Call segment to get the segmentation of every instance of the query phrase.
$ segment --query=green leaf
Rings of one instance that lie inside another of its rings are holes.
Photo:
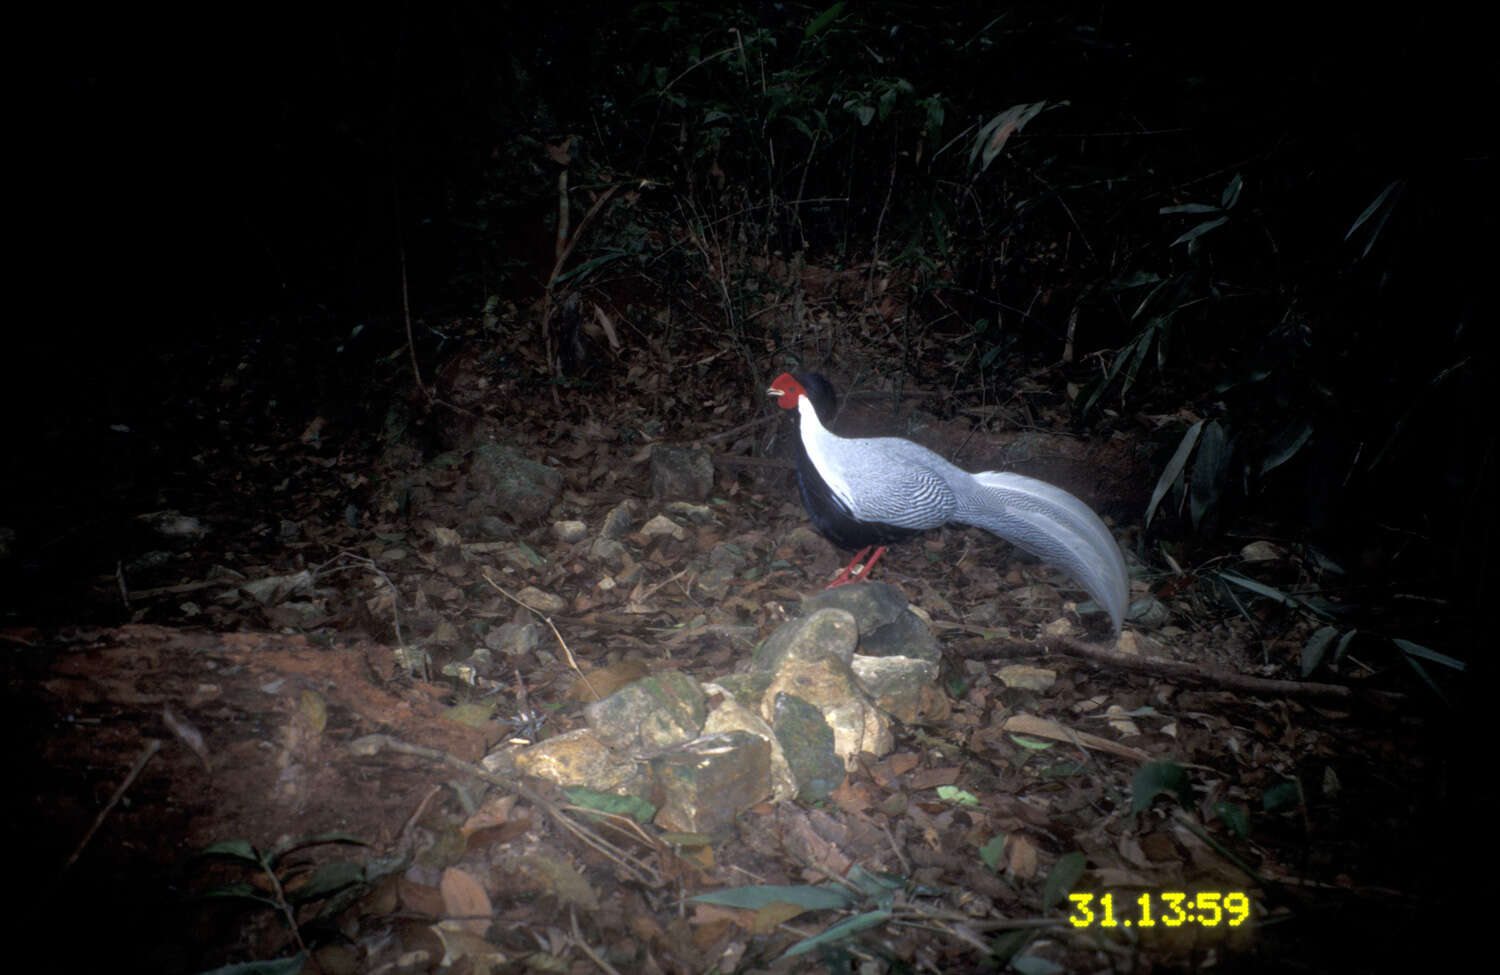
[[[606,813],[632,817],[642,824],[649,822],[656,814],[656,807],[645,800],[634,796],[621,796],[611,793],[605,793],[577,786],[569,786],[561,790],[574,805]]]
[[[989,948],[997,964],[1002,965],[1010,961],[1015,961],[1017,953],[1032,943],[1037,938],[1037,929],[1027,929],[1023,928],[1002,933],[990,941]]]
[[[1351,629],[1344,634],[1335,650],[1334,657],[1335,664],[1341,661],[1347,650],[1347,647],[1358,632],[1358,629]]]
[[[1317,601],[1288,594],[1276,588],[1229,571],[1220,571],[1215,575],[1220,580],[1273,600],[1290,608],[1300,608],[1305,609],[1323,618],[1328,618],[1332,615],[1326,607]]]
[[[204,857],[219,857],[241,861],[258,868],[263,865],[259,855],[254,846],[246,840],[240,839],[212,844],[200,850],[197,855]]]
[[[1237,835],[1242,838],[1248,837],[1249,831],[1249,817],[1248,810],[1242,803],[1220,802],[1213,807],[1215,816]]]
[[[307,952],[300,952],[288,958],[236,963],[198,973],[200,975],[298,975],[306,964]]]
[[[1398,192],[1404,184],[1404,180],[1397,180],[1387,185],[1382,191],[1365,209],[1354,222],[1346,233],[1344,240],[1348,241],[1375,213],[1380,212],[1380,218],[1372,228],[1364,247],[1359,256],[1361,260],[1367,256],[1377,241],[1384,226],[1394,209],[1393,194]],[[1388,198],[1392,204],[1389,208],[1386,205]]]
[[[861,914],[834,925],[821,934],[793,945],[781,958],[788,958],[803,954],[815,948],[845,940],[860,932],[883,924],[892,917],[890,911],[881,910]]]
[[[1027,955],[1011,959],[1010,968],[1021,975],[1056,975],[1066,970],[1044,957],[1036,955]]]
[[[1007,838],[1006,834],[1001,834],[991,838],[979,848],[979,855],[983,863],[992,871],[999,871]]]
[[[337,860],[320,865],[305,884],[287,894],[288,902],[294,904],[306,903],[318,900],[354,885],[362,885],[365,881],[365,871],[362,864],[349,861]]]
[[[1185,433],[1172,457],[1159,477],[1147,509],[1145,523],[1148,528],[1160,502],[1178,480],[1207,421],[1199,419]]]
[[[1184,233],[1177,238],[1169,245],[1174,247],[1179,244],[1192,242],[1227,222],[1229,217],[1221,217],[1216,219],[1202,222]]]
[[[1112,385],[1126,363],[1133,356],[1133,351],[1138,344],[1144,342],[1149,342],[1149,333],[1144,330],[1139,333],[1117,353],[1103,381],[1096,385],[1093,391],[1083,406],[1082,414],[1086,416],[1090,413],[1098,400]]]
[[[807,910],[847,909],[856,903],[851,893],[840,885],[799,886],[752,885],[711,892],[690,897],[689,901],[757,911],[773,903],[789,903]]]
[[[1002,150],[1012,135],[1018,132],[1046,106],[1046,101],[1032,103],[1019,103],[1000,112],[982,127],[975,137],[970,159],[971,167],[977,162],[979,171],[985,171]]]
[[[1222,213],[1222,207],[1204,204],[1193,203],[1163,207],[1158,210],[1159,215],[1192,214]]]
[[[1465,672],[1466,664],[1458,659],[1441,653],[1419,644],[1401,638],[1393,638],[1392,642],[1405,653],[1410,656],[1425,659],[1459,672]]]
[[[980,801],[973,794],[952,785],[940,785],[936,791],[939,798],[946,802],[964,806],[977,807]]]
[[[924,104],[926,112],[926,128],[929,135],[935,137],[941,132],[945,119],[945,111],[940,98],[935,96],[924,100]]]
[[[1158,274],[1142,271],[1136,271],[1110,282],[1105,290],[1112,292],[1124,291],[1151,284],[1158,284],[1163,280]]]
[[[1232,209],[1237,203],[1242,191],[1243,185],[1242,175],[1237,172],[1226,186],[1221,196],[1221,205],[1225,210]]]
[[[1062,856],[1050,872],[1043,886],[1041,906],[1044,912],[1061,903],[1075,888],[1087,865],[1086,857],[1082,852],[1074,851]]]
[[[326,844],[342,844],[362,846],[369,846],[367,842],[353,835],[338,831],[328,832],[290,839],[279,845],[266,855],[266,862],[272,866],[288,853],[309,847]]]
[[[1339,632],[1337,628],[1332,626],[1323,626],[1314,632],[1304,645],[1301,655],[1301,674],[1304,679],[1317,670],[1325,655],[1328,647]]]
[[[1190,510],[1193,527],[1200,530],[1206,527],[1208,519],[1217,512],[1222,497],[1229,484],[1229,469],[1233,454],[1226,428],[1217,420],[1212,420],[1205,429],[1195,456],[1190,485]]]
[[[1266,458],[1262,461],[1260,473],[1264,476],[1292,458],[1308,442],[1314,431],[1312,424],[1303,419],[1292,423],[1282,429],[1273,441]]]
[[[1269,788],[1262,794],[1262,804],[1264,811],[1273,812],[1285,807],[1299,805],[1301,800],[1301,790],[1296,780],[1285,780]]]
[[[850,868],[845,879],[856,886],[864,895],[878,901],[888,900],[890,895],[904,889],[907,884],[906,878],[893,873],[882,871],[869,871],[857,863]]]
[[[1186,771],[1182,766],[1174,762],[1149,762],[1138,770],[1132,781],[1132,813],[1140,813],[1149,808],[1157,796],[1165,793],[1173,795],[1184,808],[1191,806],[1192,796],[1190,784]]]
[[[810,22],[804,29],[804,39],[809,39],[821,32],[839,17],[846,4],[841,0],[825,10]]]
[[[279,905],[276,900],[264,894],[259,888],[247,883],[236,883],[213,888],[203,892],[199,896],[205,899],[222,899],[247,901],[273,909],[279,909]]]

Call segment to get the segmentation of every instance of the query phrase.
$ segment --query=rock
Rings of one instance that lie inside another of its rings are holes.
[[[809,658],[788,654],[777,669],[762,701],[761,713],[774,723],[773,714],[783,706],[777,704],[778,695],[787,694],[801,699],[819,710],[833,733],[835,751],[848,769],[854,769],[862,751],[884,756],[894,745],[888,718],[868,700],[849,664],[842,658],[826,652],[814,658]]]
[[[861,635],[871,632],[877,628],[894,620],[908,608],[906,598],[894,587],[884,582],[857,582],[818,592],[803,599],[802,611],[805,616],[824,608],[844,609],[853,615]]]
[[[827,798],[844,780],[846,773],[844,765],[836,753],[834,732],[820,710],[800,697],[782,693],[772,702],[770,721],[796,785],[798,798],[804,801],[818,801]]]
[[[746,707],[734,692],[717,684],[705,685],[705,690],[711,694],[723,695],[708,715],[703,732],[705,736],[731,731],[744,731],[769,741],[771,748],[771,795],[777,802],[797,796],[797,783],[790,769],[786,755],[770,724],[750,707]],[[756,701],[769,683],[768,679],[753,696]]]
[[[655,783],[652,799],[660,807],[654,823],[668,830],[721,835],[733,827],[735,819],[743,810],[770,795],[770,744],[765,738],[742,731],[731,731],[700,738],[653,759],[650,764]]]
[[[709,555],[709,563],[712,568],[726,568],[733,572],[737,572],[745,567],[747,560],[740,547],[731,543],[719,543],[712,548]]]
[[[667,504],[664,509],[667,515],[678,521],[684,521],[697,525],[708,525],[714,523],[715,519],[713,511],[709,506],[680,501],[674,501]]]
[[[688,532],[669,518],[662,515],[657,515],[648,521],[641,529],[641,533],[648,537],[666,535],[680,541],[688,539]]]
[[[699,575],[695,582],[695,586],[711,599],[722,599],[727,595],[729,587],[735,576],[735,572],[732,568],[724,567],[718,567],[709,570]]]
[[[515,767],[524,774],[533,775],[560,785],[578,785],[602,792],[620,791],[633,794],[647,786],[647,780],[634,762],[623,761],[603,744],[592,730],[585,728],[556,735],[515,755]]]
[[[508,655],[515,656],[527,653],[536,648],[540,638],[540,630],[536,623],[509,622],[489,630],[484,636],[483,643],[486,648]]]
[[[854,616],[858,628],[860,653],[871,656],[907,656],[937,662],[941,660],[941,650],[926,623],[909,610],[905,597],[894,587],[882,582],[859,582],[824,591],[805,598],[802,604],[803,613],[810,613],[823,608],[838,608],[846,610]]]
[[[197,540],[207,533],[207,529],[196,517],[185,515],[175,510],[165,510],[137,515],[137,521],[147,525],[151,531],[163,538],[178,540]]]
[[[494,443],[474,448],[468,478],[469,489],[486,500],[486,505],[504,512],[518,521],[536,521],[545,517],[561,494],[564,482],[562,474],[553,468],[533,461],[511,448]]]
[[[584,522],[576,520],[556,521],[551,527],[551,531],[554,537],[565,543],[575,543],[584,539],[588,532],[587,526]]]
[[[625,566],[629,564],[630,559],[627,551],[622,543],[612,538],[599,537],[591,544],[588,557],[592,562],[614,565]]]
[[[658,499],[687,499],[693,501],[705,501],[712,491],[714,470],[709,452],[701,448],[679,447],[657,445],[652,452],[651,459],[653,496]]]
[[[926,623],[909,610],[905,610],[893,620],[867,633],[862,632],[859,641],[859,653],[872,657],[903,657],[920,659],[936,665],[941,661],[942,651],[936,639]]]
[[[630,532],[634,523],[634,515],[639,505],[632,499],[624,499],[607,513],[600,531],[600,538],[617,539],[622,537]]]
[[[902,656],[874,656],[856,655],[850,664],[861,685],[881,709],[903,722],[912,723],[918,720],[923,709],[924,693],[939,677],[939,669],[935,662]]]
[[[538,589],[532,586],[526,586],[516,594],[516,598],[528,608],[546,614],[558,613],[567,608],[567,602],[561,597]]]
[[[654,753],[679,745],[700,736],[707,713],[707,695],[699,684],[686,675],[676,671],[668,671],[631,683],[600,701],[589,704],[585,710],[589,725],[603,742],[611,747],[629,753]]]
[[[1052,687],[1057,678],[1056,672],[1046,668],[1018,664],[1001,667],[993,675],[1006,687],[1040,692],[1044,692]]]
[[[778,672],[787,659],[809,660],[828,655],[834,656],[846,662],[853,656],[858,640],[858,633],[854,617],[843,609],[822,609],[807,616],[787,622],[774,631],[752,655],[749,665],[754,670]]]

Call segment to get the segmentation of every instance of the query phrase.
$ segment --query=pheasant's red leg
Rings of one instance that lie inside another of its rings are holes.
[[[872,554],[871,546],[861,549],[839,575],[826,588],[831,589],[841,585],[865,579],[868,574],[886,550],[886,546],[874,547]],[[870,554],[869,561],[861,566],[860,565],[866,554]]]

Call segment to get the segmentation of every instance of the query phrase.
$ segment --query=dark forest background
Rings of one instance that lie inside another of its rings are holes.
[[[246,370],[277,387],[267,410],[338,409],[376,426],[390,371],[405,368],[402,287],[407,285],[417,361],[431,371],[457,350],[443,323],[484,320],[469,339],[498,349],[540,341],[520,310],[561,291],[614,295],[631,328],[671,348],[689,335],[652,335],[651,307],[691,304],[736,365],[749,405],[788,347],[758,308],[760,257],[839,269],[877,262],[901,291],[908,355],[891,370],[940,389],[1004,383],[1035,364],[1070,359],[1076,423],[1097,430],[1111,418],[1180,413],[1144,450],[1173,485],[1154,522],[1162,531],[1209,539],[1251,518],[1272,518],[1324,552],[1366,600],[1411,587],[1436,599],[1401,623],[1440,643],[1458,640],[1491,586],[1495,435],[1484,389],[1493,373],[1488,278],[1494,266],[1493,55],[1473,18],[1436,5],[1391,18],[1310,4],[1247,8],[1099,3],[474,4],[258,6],[210,13],[104,11],[35,28],[41,60],[22,101],[34,131],[15,150],[30,167],[16,189],[27,291],[39,310],[12,320],[12,489],[30,504],[103,506],[97,485],[165,464],[222,368]],[[606,196],[549,293],[561,158],[566,158],[572,227]],[[584,377],[526,372],[538,387],[609,381],[607,366]]]

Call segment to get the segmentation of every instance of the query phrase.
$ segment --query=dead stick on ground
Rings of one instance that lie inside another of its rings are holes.
[[[569,911],[574,944],[601,970],[612,975],[619,975],[618,970],[588,944],[579,927],[576,908],[570,905]]]
[[[376,733],[364,736],[349,743],[349,750],[357,756],[370,757],[387,750],[428,759],[465,773],[506,791],[520,796],[550,816],[559,826],[602,855],[613,861],[633,879],[657,888],[665,886],[665,878],[648,864],[615,845],[593,830],[573,820],[557,805],[536,790],[519,781],[510,779],[440,750],[408,743],[388,735]],[[588,809],[587,814],[615,822],[634,823],[630,818]]]
[[[89,829],[63,865],[60,873],[64,873],[73,866],[110,813],[143,770],[146,764],[162,748],[162,740],[152,738],[147,740],[145,746],[128,774],[106,804],[99,812]]]
[[[1325,698],[1351,700],[1362,697],[1377,703],[1399,703],[1403,696],[1395,693],[1364,691],[1342,685],[1262,678],[1181,662],[1134,656],[1069,638],[1057,637],[1044,641],[1048,649],[1119,669],[1171,679],[1197,682],[1246,692],[1300,698]]]

